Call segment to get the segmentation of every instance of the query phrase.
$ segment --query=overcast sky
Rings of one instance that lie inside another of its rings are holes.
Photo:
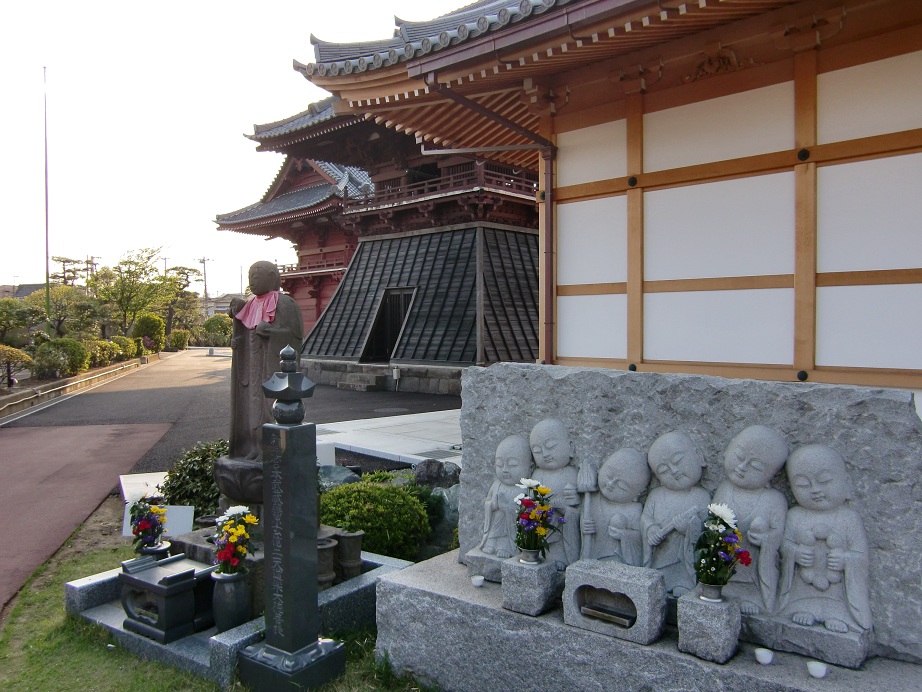
[[[257,259],[291,263],[297,260],[289,242],[215,231],[214,217],[259,201],[283,162],[282,154],[255,152],[255,143],[242,136],[253,132],[253,125],[275,121],[296,113],[327,95],[292,69],[292,61],[313,62],[310,34],[329,41],[374,40],[393,35],[393,17],[425,21],[467,4],[464,0],[266,0],[260,3],[231,0],[170,0],[154,3],[55,0],[4,4],[0,44],[0,130],[5,141],[0,156],[0,284],[41,283],[45,274],[43,94],[47,93],[49,172],[49,254],[84,260],[92,255],[100,265],[115,265],[127,250],[160,246],[168,264],[201,267],[200,258],[207,258],[208,295],[240,291],[247,267]],[[43,66],[47,67],[47,86],[43,88]]]

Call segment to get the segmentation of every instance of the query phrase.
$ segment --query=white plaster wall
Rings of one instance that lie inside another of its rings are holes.
[[[627,349],[627,303],[625,295],[594,295],[590,296],[562,296],[557,298],[557,349],[559,357],[618,358],[625,358]]]
[[[627,176],[626,141],[626,123],[624,119],[560,134],[557,137],[558,152],[557,157],[557,186],[564,186]]]
[[[665,110],[646,114],[644,118],[644,170],[648,172],[724,160],[788,149],[794,147],[794,89],[792,81]]]
[[[818,168],[817,174],[818,272],[892,269],[922,267],[922,154],[911,154]]]
[[[879,368],[922,369],[922,284],[903,285],[822,287],[817,290],[817,340],[816,361],[818,366],[863,367]]]
[[[646,294],[644,298],[644,359],[663,360],[771,364],[787,364],[793,362],[794,293],[792,289],[764,289],[743,291],[708,291]]]
[[[778,274],[789,274],[794,272],[794,237],[795,209],[793,172],[781,173],[649,192],[644,194],[644,279],[649,280]]]
[[[818,75],[817,82],[817,106],[818,112],[817,133],[820,144],[907,130],[922,127],[922,89],[919,84],[922,73],[922,51],[920,51]]]
[[[557,284],[578,284],[620,282],[626,281],[627,205],[625,195],[557,205],[557,223],[558,249]]]

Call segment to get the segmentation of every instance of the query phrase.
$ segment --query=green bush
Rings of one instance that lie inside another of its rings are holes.
[[[229,444],[227,440],[219,440],[209,443],[198,442],[177,461],[167,473],[164,482],[159,488],[168,505],[194,505],[196,517],[216,513],[219,495],[219,491],[213,476],[214,464],[218,457],[229,454]]]
[[[363,482],[342,485],[320,495],[321,523],[339,527],[347,531],[364,531],[363,549],[376,553],[409,560],[416,557],[430,530],[425,509],[418,499],[402,487],[380,485]]]
[[[216,314],[206,319],[202,326],[206,333],[219,334],[224,336],[229,340],[232,334],[233,328],[233,320],[228,314]]]
[[[146,313],[139,316],[136,321],[132,330],[132,337],[143,339],[147,336],[148,342],[144,345],[150,352],[160,352],[165,346],[165,322],[160,316],[153,313]]]
[[[102,367],[110,364],[118,359],[121,353],[121,349],[117,344],[110,341],[96,340],[83,341],[90,353],[90,367]]]
[[[9,366],[9,370],[14,375],[21,370],[33,366],[33,359],[25,352],[7,345],[0,344],[0,384],[10,384],[6,380],[8,373],[7,366]]]
[[[177,329],[172,331],[169,337],[169,342],[170,348],[181,350],[188,348],[191,334],[188,330],[181,329]]]
[[[151,353],[149,349],[145,348],[143,337],[136,337],[132,339],[135,345],[135,352],[138,357]]]
[[[87,370],[90,362],[90,352],[84,345],[75,339],[64,337],[43,343],[37,350],[35,357],[35,367],[32,373],[39,379],[44,379],[56,377],[70,377]]]
[[[135,341],[127,337],[120,335],[115,335],[110,338],[110,341],[117,345],[120,351],[118,358],[118,360],[126,360],[137,357],[137,349]]]

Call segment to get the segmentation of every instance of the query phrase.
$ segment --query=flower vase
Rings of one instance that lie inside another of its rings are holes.
[[[539,565],[542,561],[539,549],[520,549],[519,563],[527,565]]]
[[[211,577],[214,582],[212,605],[214,621],[218,632],[223,632],[246,623],[250,620],[250,591],[246,572],[242,571],[234,573],[211,572]]]
[[[699,583],[699,599],[708,602],[716,603],[723,602],[722,593],[723,585],[718,585]]]
[[[142,546],[137,549],[138,555],[151,555],[158,561],[168,556],[171,545],[170,541],[161,541],[149,546]]]

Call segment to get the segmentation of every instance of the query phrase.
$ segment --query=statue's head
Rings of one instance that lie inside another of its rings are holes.
[[[647,463],[646,455],[637,450],[629,448],[622,448],[615,452],[606,459],[599,470],[598,479],[598,487],[603,497],[612,502],[619,503],[635,502],[647,487],[650,479],[650,473]]]
[[[560,469],[567,466],[575,455],[574,447],[571,441],[565,424],[561,420],[548,418],[541,421],[535,425],[530,434],[530,445],[537,466],[542,469]]]
[[[774,429],[761,425],[754,425],[744,429],[731,440],[724,452],[724,466],[731,484],[744,489],[755,489],[767,487],[771,480],[784,464],[788,456],[789,450],[788,444],[783,435]]]
[[[787,463],[787,476],[793,493],[799,505],[808,509],[823,511],[835,509],[844,503],[849,494],[848,481],[844,459],[835,449],[822,445],[812,444],[797,448],[791,455]]]
[[[280,276],[278,268],[274,263],[266,261],[259,261],[252,264],[248,272],[250,290],[256,295],[263,295],[271,291],[280,289]]]
[[[689,435],[683,432],[673,431],[664,434],[657,438],[651,446],[648,453],[648,465],[659,481],[661,485],[671,490],[682,490],[690,488],[700,480],[705,462],[704,457]]]
[[[533,468],[531,452],[528,439],[522,435],[513,435],[503,439],[497,447],[495,455],[495,471],[497,479],[505,485],[515,485],[523,478],[530,478]]]

